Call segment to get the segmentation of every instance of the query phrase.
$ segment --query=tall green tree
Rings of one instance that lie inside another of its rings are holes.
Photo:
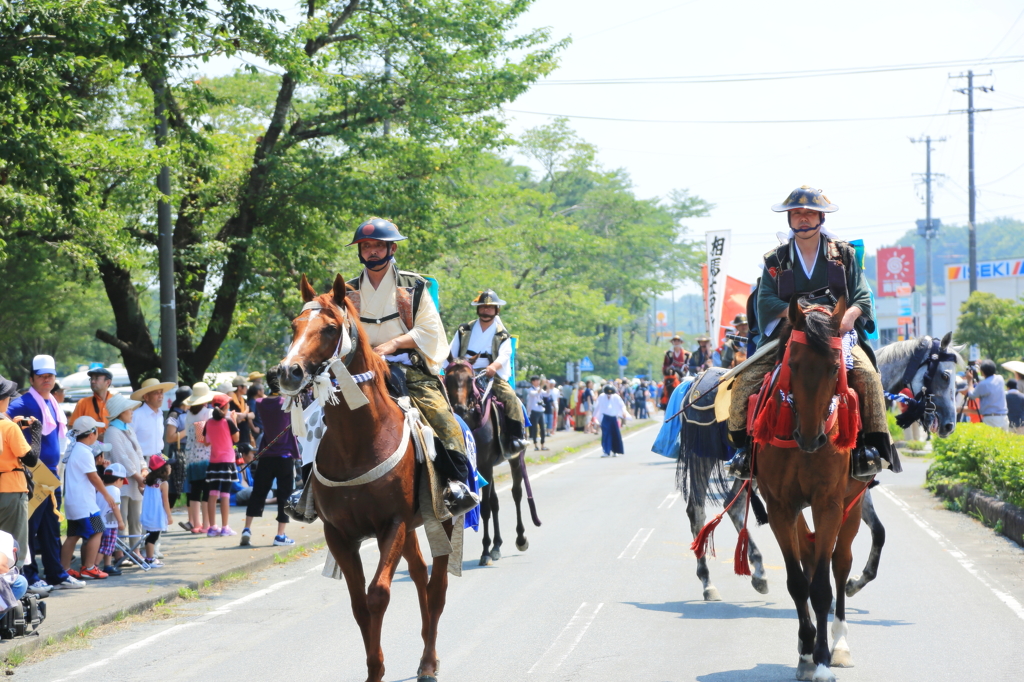
[[[979,346],[982,357],[992,359],[997,362],[1020,359],[1024,351],[1024,304],[1012,300],[999,298],[988,292],[975,291],[961,306],[957,328],[954,335],[957,342]]]

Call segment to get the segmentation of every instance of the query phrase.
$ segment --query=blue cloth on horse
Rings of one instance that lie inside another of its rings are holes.
[[[609,454],[613,452],[617,454],[624,454],[624,448],[620,429],[617,418],[612,415],[604,415],[601,422],[602,436],[602,448],[605,454]]]
[[[472,432],[464,420],[456,414],[455,418],[459,425],[464,437],[467,460],[468,476],[465,482],[472,492],[479,493],[478,476],[476,469],[476,444]],[[464,528],[471,528],[475,531],[479,531],[480,516],[479,505],[465,514]]]
[[[666,406],[665,413],[666,418],[652,447],[653,452],[672,459],[676,459],[679,451],[679,436],[683,417],[677,415],[673,419],[668,419],[678,412],[686,395],[689,391],[693,381],[693,377],[687,377],[673,392]]]

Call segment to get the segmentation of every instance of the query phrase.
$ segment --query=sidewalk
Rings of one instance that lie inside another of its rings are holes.
[[[197,589],[207,581],[215,582],[230,574],[251,572],[273,565],[276,555],[285,555],[294,548],[311,546],[324,542],[323,526],[319,520],[312,524],[288,523],[287,534],[297,542],[293,547],[274,547],[272,543],[276,530],[276,505],[267,505],[264,517],[254,520],[252,546],[239,547],[239,536],[210,538],[185,532],[176,523],[187,519],[185,509],[175,509],[173,513],[175,524],[161,539],[164,567],[144,572],[128,562],[123,565],[124,575],[99,581],[87,580],[85,588],[74,590],[55,590],[46,598],[47,616],[37,635],[0,641],[0,658],[6,658],[16,651],[27,654],[51,638],[60,641],[80,628],[101,625],[114,621],[122,613],[135,613],[147,610],[160,601],[170,602],[177,598],[182,588]],[[533,473],[550,466],[562,455],[600,445],[600,436],[572,431],[558,431],[547,442],[550,451],[526,451]],[[240,534],[244,524],[244,507],[231,507],[230,526]],[[629,421],[623,431],[627,433],[660,422],[660,414],[653,419]],[[509,476],[507,464],[498,467],[497,483]]]
[[[129,562],[122,565],[123,575],[102,580],[87,580],[85,588],[72,590],[55,590],[46,598],[47,616],[36,635],[0,642],[0,658],[7,658],[15,649],[27,654],[51,638],[58,641],[82,627],[101,625],[113,621],[123,612],[134,613],[146,610],[161,600],[169,602],[178,597],[181,588],[197,589],[206,581],[214,582],[232,573],[246,573],[272,565],[276,554],[285,555],[295,548],[324,542],[323,527],[319,520],[310,525],[290,521],[286,533],[297,542],[293,547],[274,547],[272,543],[276,530],[276,504],[268,505],[263,518],[255,519],[252,528],[252,546],[239,547],[239,536],[210,538],[185,532],[176,523],[188,519],[184,508],[173,511],[174,527],[161,537],[164,567],[144,572]],[[245,507],[231,507],[230,526],[240,534],[244,524]]]

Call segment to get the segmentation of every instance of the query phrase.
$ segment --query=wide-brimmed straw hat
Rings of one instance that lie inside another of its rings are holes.
[[[111,419],[114,419],[127,410],[133,410],[142,405],[141,401],[135,400],[120,394],[114,394],[107,399],[106,406],[107,411]]]
[[[1002,367],[1006,369],[1019,375],[1024,375],[1024,362],[1015,360],[1013,361],[1009,361],[1002,363]]]
[[[252,382],[265,377],[265,373],[256,371],[248,373],[247,378],[248,381]]]
[[[165,392],[175,388],[176,384],[173,382],[161,382],[155,378],[150,378],[143,381],[140,388],[129,395],[132,400],[141,400],[147,394],[158,390]]]
[[[205,404],[209,402],[214,398],[215,394],[206,382],[197,382],[192,387],[192,396],[184,402],[190,407]]]

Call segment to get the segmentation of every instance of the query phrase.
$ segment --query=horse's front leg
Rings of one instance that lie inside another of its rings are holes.
[[[833,599],[830,565],[842,521],[843,497],[823,493],[819,499],[812,502],[815,541],[813,545],[812,575],[809,588],[809,596],[816,619],[817,632],[813,652],[813,661],[816,667],[812,678],[813,682],[834,682],[836,676],[831,671],[831,652],[828,645],[828,618]],[[839,613],[837,603],[837,619]]]
[[[839,586],[846,584],[852,565],[852,544],[860,525],[860,516],[855,508],[841,527],[832,557],[832,569],[837,591],[834,620],[832,626],[833,645],[831,655],[831,666],[836,667],[853,667],[854,664],[847,639],[848,629],[845,613],[845,593]]]
[[[523,496],[523,455],[513,458],[509,461],[513,481],[511,491],[515,506],[517,523],[516,528],[516,546],[519,551],[524,551],[528,549],[529,543],[525,535],[525,526],[523,522],[521,504]]]
[[[330,552],[344,575],[346,585],[349,591],[352,611],[363,638],[367,658],[368,682],[377,682],[381,677],[374,677],[370,671],[371,651],[371,615],[368,608],[365,587],[365,579],[360,552],[360,543],[349,543],[330,523],[324,523],[325,538]],[[376,653],[379,653],[379,645]]]
[[[380,556],[377,570],[366,593],[366,601],[370,616],[368,656],[368,667],[371,680],[382,680],[384,675],[383,653],[380,643],[384,613],[389,605],[392,580],[405,545],[407,530],[406,522],[396,518],[383,535],[377,537]]]
[[[708,601],[721,601],[720,593],[710,582],[710,576],[706,556],[697,559],[697,569],[696,574],[702,583],[703,591],[703,600]],[[706,517],[704,507],[696,504],[693,495],[688,496],[686,512],[690,522],[691,534],[695,540],[705,524]]]
[[[748,547],[748,558],[754,569],[751,576],[751,584],[759,594],[768,594],[768,584],[766,579],[762,556],[752,537],[750,537]],[[741,530],[746,522],[749,532],[750,520],[746,512],[747,506],[745,497],[737,501],[727,513],[737,531]],[[744,482],[736,478],[733,483],[729,498],[730,500],[736,496]],[[742,496],[748,496],[749,492],[744,490]]]
[[[869,556],[861,575],[846,582],[845,587],[846,596],[851,597],[858,593],[866,584],[876,578],[880,560],[880,555],[885,542],[885,529],[877,515],[874,508],[870,489],[864,496],[861,505],[861,518],[870,528],[872,542]]]
[[[765,486],[760,488],[764,495],[769,517],[769,523],[778,543],[783,556],[787,575],[787,587],[796,608],[799,622],[798,633],[798,649],[799,657],[796,674],[796,680],[812,680],[816,670],[813,656],[815,648],[816,628],[811,619],[808,605],[809,589],[809,582],[800,561],[800,542],[798,535],[801,531],[800,512],[775,500]]]
[[[499,524],[499,498],[496,488],[493,484],[489,487],[493,490],[490,497],[490,514],[494,529],[493,538],[493,546],[490,552],[490,556],[493,561],[499,561],[502,557],[500,550],[502,541]]]
[[[493,482],[489,482],[480,492],[481,497],[480,508],[480,517],[483,528],[482,545],[482,553],[479,566],[491,566],[493,562],[490,555],[491,540],[490,531],[490,522],[492,507],[491,498],[494,491],[495,487]],[[488,474],[481,470],[481,474],[487,481],[491,480]]]

